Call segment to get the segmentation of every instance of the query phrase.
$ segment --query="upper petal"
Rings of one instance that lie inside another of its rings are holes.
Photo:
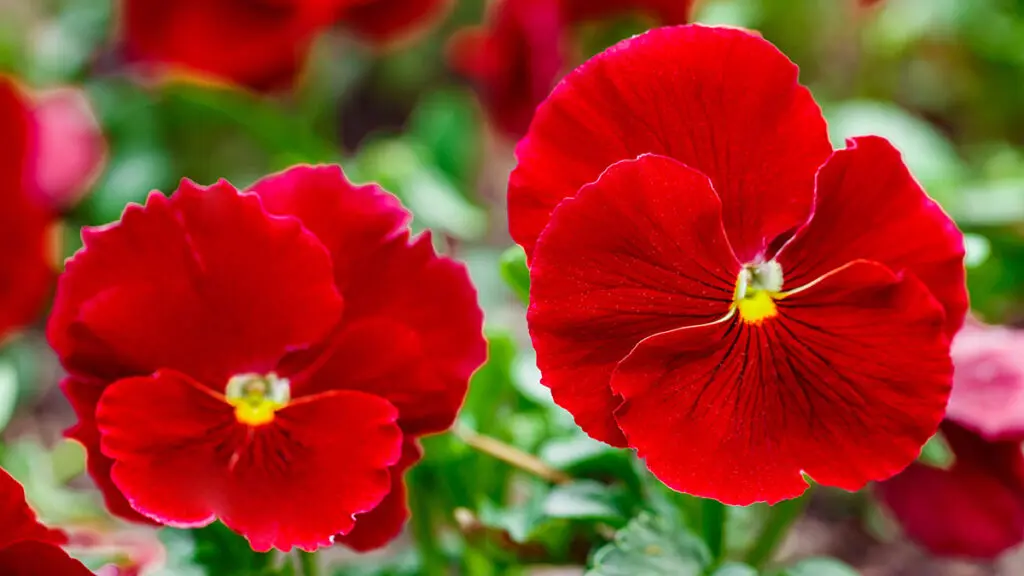
[[[779,253],[777,259],[782,266],[787,290],[802,286],[853,260],[866,259],[880,262],[898,272],[906,270],[917,276],[945,308],[947,336],[952,337],[962,324],[968,305],[965,276],[963,236],[951,219],[921,188],[902,161],[899,151],[883,138],[870,136],[852,139],[846,149],[838,151],[823,165],[818,175],[814,211],[810,220]]]
[[[573,414],[578,424],[593,437],[619,446],[625,443],[611,413],[620,404],[608,385],[613,369],[639,341],[653,334],[710,321],[728,313],[739,265],[726,240],[721,221],[721,204],[706,177],[670,158],[648,155],[614,164],[596,183],[584,187],[576,197],[564,201],[555,211],[534,252],[531,273],[532,281],[528,319],[543,383],[551,389],[556,402]]]
[[[530,130],[517,149],[519,163],[509,180],[509,220],[512,237],[530,253],[556,204],[594,180],[612,163],[650,152],[670,156],[707,175],[721,198],[726,231],[741,262],[750,261],[763,252],[776,237],[802,224],[811,208],[815,172],[831,152],[823,119],[809,92],[797,83],[798,68],[767,41],[747,31],[693,25],[655,29],[623,42],[597,55],[565,78],[538,109]]]
[[[144,207],[129,205],[120,223],[83,232],[85,248],[69,261],[59,284],[55,306],[48,328],[48,336],[66,368],[73,373],[109,379],[170,368],[182,371],[219,390],[232,374],[270,371],[287,352],[308,347],[327,335],[340,318],[342,302],[333,282],[330,256],[317,239],[294,220],[273,217],[264,210],[257,196],[239,193],[225,181],[204,189],[186,181],[170,200],[154,192]]]
[[[482,332],[483,319],[474,288],[463,265],[435,253],[428,234],[409,239],[408,214],[395,197],[376,186],[352,186],[338,167],[297,167],[261,181],[252,187],[272,213],[296,217],[330,249],[335,264],[335,280],[347,304],[340,328],[327,346],[317,351],[320,357],[296,384],[296,392],[336,389],[361,390],[387,398],[400,409],[402,428],[413,435],[448,428],[463,400],[471,373],[485,360],[486,347]]]
[[[0,258],[0,341],[11,331],[28,324],[38,316],[50,291],[55,273],[51,260],[50,228],[54,216],[40,203],[35,188],[34,175],[36,139],[36,127],[27,98],[12,80],[0,75],[0,126],[2,130],[0,141]]]
[[[734,318],[657,335],[642,341],[614,373],[611,387],[625,399],[616,416],[628,440],[656,476],[676,490],[743,506],[758,501],[774,502],[799,495],[806,487],[801,472],[824,484],[855,491],[872,480],[887,478],[910,463],[938,426],[948,397],[952,374],[940,307],[916,278],[899,278],[877,263],[857,262],[778,302],[779,316],[751,325]]]

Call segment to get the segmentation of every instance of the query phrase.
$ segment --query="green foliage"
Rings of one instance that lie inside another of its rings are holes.
[[[521,247],[516,246],[508,249],[502,254],[499,265],[502,277],[524,304],[529,302],[530,280],[529,271],[527,266],[525,253]]]
[[[668,522],[658,517],[645,513],[634,519],[622,530],[616,533],[614,542],[606,545],[596,552],[588,576],[631,576],[637,574],[656,576],[701,576],[712,561],[711,554],[702,540],[694,534],[674,527]]]

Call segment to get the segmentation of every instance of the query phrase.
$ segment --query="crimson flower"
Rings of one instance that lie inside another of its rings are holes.
[[[449,48],[449,60],[452,67],[473,82],[494,126],[509,137],[518,138],[526,133],[536,108],[547,96],[562,73],[564,64],[569,58],[566,34],[570,26],[582,21],[608,17],[635,11],[651,14],[664,24],[681,24],[688,20],[692,2],[684,0],[499,0],[490,11],[487,26],[461,30],[453,38]]]
[[[38,141],[37,121],[29,97],[11,80],[0,75],[0,178],[0,252],[0,339],[35,319],[49,294],[55,273],[50,258],[52,248],[51,231],[54,215],[37,194],[35,166],[39,159],[36,149]]]
[[[89,571],[79,562],[69,557],[60,547],[67,539],[62,532],[47,528],[38,522],[35,514],[28,506],[22,486],[4,470],[0,468],[0,572],[6,576],[37,576],[41,574],[68,576],[91,575]]]
[[[420,456],[417,437],[449,428],[463,399],[469,376],[483,360],[482,314],[463,266],[434,253],[429,235],[410,238],[407,212],[394,197],[376,186],[349,185],[339,168],[300,166],[266,178],[242,194],[225,181],[204,188],[186,180],[169,199],[153,192],[144,206],[129,205],[119,224],[83,231],[84,248],[69,261],[60,282],[47,334],[69,375],[62,385],[80,420],[68,434],[87,447],[89,470],[116,515],[184,527],[204,526],[217,519],[247,537],[255,549],[313,549],[337,540],[359,550],[378,547],[397,535],[407,515],[403,474]]]
[[[765,40],[744,30],[693,25],[656,29],[612,47],[571,73],[542,105],[517,151],[518,162],[509,183],[509,221],[512,235],[530,257],[532,285],[528,318],[543,382],[589,435],[614,445],[634,447],[655,475],[676,490],[735,504],[782,500],[802,493],[806,474],[821,483],[852,490],[897,472],[913,460],[941,421],[951,385],[950,337],[960,326],[967,306],[961,233],[911,176],[893,145],[878,137],[853,138],[845,150],[832,151],[821,113],[808,91],[797,83],[798,68]]]
[[[451,3],[446,0],[176,0],[172,2],[154,2],[150,0],[122,0],[123,41],[126,55],[130,60],[164,71],[180,72],[239,85],[258,90],[269,90],[289,87],[303,68],[308,51],[317,36],[339,21],[372,42],[389,42],[415,31],[436,20]]]
[[[1024,436],[1024,364],[1019,357],[1024,345],[1024,333],[1009,328],[968,325],[955,338],[951,352],[956,368],[954,384],[942,433],[956,460],[948,470],[916,462],[899,474],[877,486],[877,492],[912,539],[935,555],[992,558],[1024,541],[1024,453],[1020,450]]]

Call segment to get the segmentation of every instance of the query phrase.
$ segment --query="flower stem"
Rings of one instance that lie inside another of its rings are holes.
[[[702,499],[700,509],[700,522],[703,538],[708,547],[715,565],[724,558],[726,539],[725,535],[726,523],[726,506],[720,502],[712,499]]]
[[[302,551],[298,551],[298,556],[301,576],[319,576],[319,568],[318,559],[315,553],[306,552]]]
[[[538,458],[494,438],[477,433],[464,427],[456,427],[454,431],[455,435],[472,448],[502,461],[551,483],[560,484],[569,482],[572,478],[564,472],[550,466]]]
[[[808,503],[810,490],[799,498],[781,502],[771,507],[760,533],[752,546],[747,553],[745,559],[746,563],[760,570],[765,565],[770,562],[792,526],[802,513]]]

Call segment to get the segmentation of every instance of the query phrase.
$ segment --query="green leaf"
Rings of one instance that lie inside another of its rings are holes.
[[[269,553],[258,553],[253,551],[247,541],[241,536],[233,532],[221,523],[217,522],[209,526],[189,531],[194,543],[193,558],[194,564],[203,568],[209,576],[260,576],[274,573],[271,566],[273,556]]]
[[[500,269],[502,277],[524,304],[528,304],[529,300],[530,284],[530,280],[529,271],[526,262],[526,257],[525,253],[521,247],[516,246],[508,249],[502,254],[500,262]]]
[[[728,563],[721,566],[710,575],[713,576],[758,576],[757,570],[750,566],[745,564],[732,563]]]
[[[802,561],[791,567],[785,569],[778,573],[777,576],[858,576],[858,572],[846,564],[836,559],[820,557],[822,558],[810,558]]]
[[[672,528],[671,523],[644,512],[616,534],[614,542],[608,544],[597,551],[587,576],[633,576],[639,574],[647,576],[700,576],[711,562],[710,554],[703,542],[691,533]]]
[[[622,489],[588,480],[581,480],[561,485],[555,486],[549,493],[543,503],[542,512],[547,518],[557,518],[599,521],[615,526],[623,526],[628,519],[623,509],[627,506]]]
[[[948,469],[953,463],[955,457],[951,449],[940,432],[932,436],[922,448],[919,459],[924,464],[937,468]]]
[[[465,194],[472,190],[477,171],[483,159],[484,147],[477,100],[474,95],[466,90],[449,88],[431,92],[421,99],[408,122],[408,135],[430,150],[435,165],[456,183],[460,190]]]

